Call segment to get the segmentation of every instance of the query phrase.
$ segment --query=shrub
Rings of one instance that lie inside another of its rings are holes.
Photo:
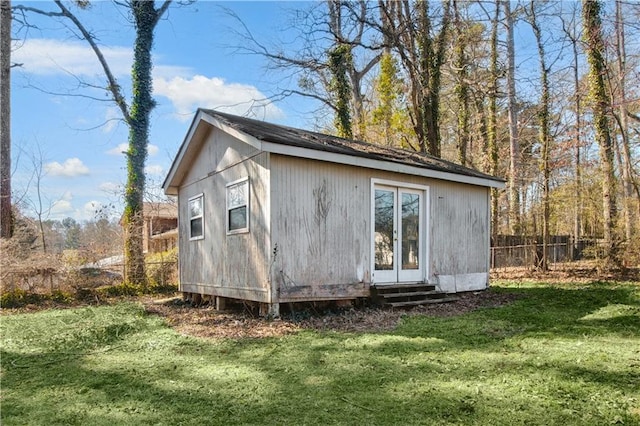
[[[56,290],[49,294],[44,294],[31,292],[18,288],[7,291],[3,291],[0,297],[0,307],[5,308],[20,308],[29,305],[33,305],[42,304],[49,301],[66,304],[71,303],[74,299],[74,295],[58,290]]]
[[[169,286],[169,287],[174,288],[177,281],[177,270],[178,254],[177,247],[168,251],[150,254],[145,258],[148,282],[150,288],[161,288]]]

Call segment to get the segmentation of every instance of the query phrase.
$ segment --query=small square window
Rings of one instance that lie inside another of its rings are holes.
[[[247,177],[239,181],[233,182],[227,185],[227,232],[230,234],[244,232],[248,232],[249,228],[249,182]]]
[[[203,239],[204,237],[204,213],[203,194],[190,198],[188,202],[189,212],[190,234],[190,240]]]

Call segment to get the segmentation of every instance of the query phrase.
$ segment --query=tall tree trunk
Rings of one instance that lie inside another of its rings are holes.
[[[491,38],[490,73],[489,113],[488,140],[488,149],[490,169],[490,174],[495,176],[498,171],[498,152],[497,129],[497,110],[498,76],[498,28],[500,12],[500,0],[496,0],[495,5],[495,13],[492,21]],[[492,235],[496,236],[498,232],[499,216],[499,191],[494,187],[491,192]]]
[[[574,250],[577,251],[579,247],[579,241],[582,235],[582,212],[583,208],[582,195],[582,174],[581,153],[582,115],[582,95],[580,87],[579,62],[578,53],[578,41],[574,31],[572,41],[572,48],[574,63],[574,79],[575,101],[575,112],[576,116],[575,123],[575,143],[574,147],[575,167],[575,185],[576,191],[574,203]]]
[[[550,186],[549,152],[551,140],[550,139],[549,118],[550,112],[548,70],[546,65],[545,52],[541,31],[536,15],[535,2],[532,0],[530,4],[530,23],[532,27],[536,41],[539,56],[541,89],[542,89],[538,114],[539,123],[539,142],[541,146],[541,155],[539,168],[543,179],[542,186],[542,203],[543,209],[542,240],[542,256],[539,262],[539,268],[545,271],[548,270],[548,266],[547,251],[549,239],[550,201]]]
[[[582,127],[582,93],[580,85],[579,59],[578,46],[580,41],[577,29],[577,5],[574,5],[572,11],[572,19],[569,26],[562,18],[563,31],[571,43],[573,61],[574,99],[575,119],[573,139],[573,148],[574,180],[573,213],[573,259],[576,256],[579,248],[579,241],[583,233],[582,226],[582,215],[583,207],[582,194],[583,190],[582,185],[581,143]]]
[[[469,118],[470,114],[469,107],[468,62],[466,54],[466,43],[465,32],[460,14],[458,0],[453,0],[454,12],[454,19],[456,30],[455,53],[455,65],[457,76],[457,80],[455,90],[457,97],[458,104],[457,123],[457,138],[458,160],[461,165],[467,166],[467,150],[469,143]]]
[[[510,163],[508,179],[509,207],[509,224],[511,233],[515,235],[520,233],[520,194],[519,175],[520,149],[518,137],[517,118],[517,106],[515,90],[515,56],[514,33],[514,17],[511,11],[509,1],[503,1],[507,26],[507,91],[509,126],[510,154]]]
[[[633,190],[632,179],[632,163],[629,142],[629,135],[628,120],[626,112],[627,107],[626,86],[626,72],[627,74],[624,20],[622,10],[622,1],[616,0],[616,18],[615,22],[616,30],[616,47],[618,70],[619,116],[619,120],[621,139],[619,146],[622,160],[621,164],[623,191],[623,211],[625,230],[625,239],[627,242],[631,241],[633,232],[632,205]]]
[[[124,221],[127,238],[125,243],[126,273],[126,280],[132,283],[146,285],[146,279],[143,249],[143,200],[145,184],[145,174],[144,167],[147,156],[149,121],[150,114],[155,105],[152,95],[152,63],[151,52],[153,44],[155,25],[157,21],[157,13],[154,2],[139,0],[131,3],[136,30],[136,37],[134,45],[134,60],[132,70],[132,91],[133,95],[130,112],[129,145],[127,153],[128,161],[127,165],[128,175],[125,193],[125,204]]]
[[[582,0],[583,23],[584,29],[583,34],[589,67],[589,85],[596,139],[599,145],[600,163],[602,178],[604,239],[608,266],[618,266],[619,262],[615,238],[615,226],[617,217],[616,206],[616,180],[614,172],[614,153],[612,139],[610,134],[608,114],[612,104],[606,93],[604,79],[606,68],[604,53],[605,49],[602,35],[600,14],[601,6],[600,2],[596,0]]]
[[[450,22],[450,10],[451,4],[449,0],[445,0],[443,7],[444,7],[441,24],[441,28],[436,38],[436,45],[430,61],[429,102],[429,113],[427,117],[428,152],[435,157],[441,157],[440,118],[440,100],[442,69],[445,59]]]
[[[11,199],[11,129],[10,125],[11,107],[10,91],[11,81],[11,23],[12,17],[10,0],[1,0],[0,5],[0,57],[0,238],[11,238],[13,231],[13,219]]]

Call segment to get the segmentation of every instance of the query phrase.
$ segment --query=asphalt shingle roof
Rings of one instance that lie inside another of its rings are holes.
[[[427,154],[396,148],[376,145],[356,140],[351,140],[329,135],[275,124],[207,109],[202,109],[203,112],[233,128],[256,138],[261,141],[334,153],[383,161],[387,161],[416,167],[503,182],[504,180]]]

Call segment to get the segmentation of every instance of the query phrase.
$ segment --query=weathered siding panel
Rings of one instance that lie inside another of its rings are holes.
[[[371,281],[371,179],[377,179],[429,187],[427,226],[428,265],[426,278],[446,291],[465,291],[485,288],[488,280],[488,256],[489,226],[487,188],[376,170],[283,156],[271,154],[272,213],[272,250],[277,253],[272,265],[272,279],[280,293],[280,301],[351,297],[363,292]]]
[[[269,256],[269,154],[261,152],[216,129],[209,134],[184,182],[179,194],[180,275],[181,291],[266,302],[271,302],[268,274]],[[226,184],[249,176],[250,229],[248,233],[226,235]],[[189,241],[189,223],[188,198],[204,193],[204,240]]]
[[[485,289],[488,281],[489,230],[488,188],[440,181],[431,184],[431,239],[430,243],[431,263],[431,274],[438,279],[442,289],[449,292]]]
[[[272,209],[271,213],[272,221],[271,249],[276,253],[272,267],[272,278],[277,285],[281,301],[333,299],[368,296],[369,270],[369,217],[370,179],[366,170],[323,162],[273,155],[271,159]]]

